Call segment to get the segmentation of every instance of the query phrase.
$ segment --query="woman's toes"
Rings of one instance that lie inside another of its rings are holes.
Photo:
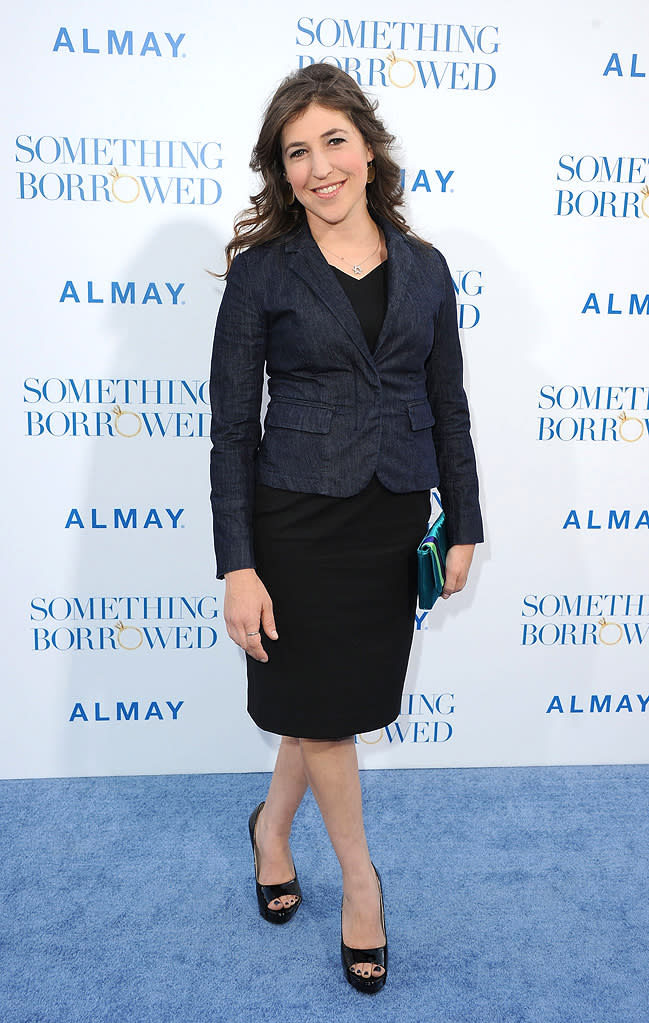
[[[369,979],[381,977],[385,971],[383,970],[385,969],[377,964],[365,963],[357,963],[352,965],[351,970],[355,975],[364,979]]]
[[[297,896],[293,895],[285,895],[271,901],[268,905],[271,911],[279,911],[284,909],[288,909],[293,907],[297,901]]]

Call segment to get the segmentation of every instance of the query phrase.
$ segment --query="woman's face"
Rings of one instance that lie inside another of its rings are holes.
[[[292,186],[297,200],[304,206],[309,223],[312,228],[345,224],[349,225],[367,216],[366,201],[367,163],[374,158],[372,150],[346,115],[336,110],[313,104],[286,124],[281,135],[282,156],[287,180]]]

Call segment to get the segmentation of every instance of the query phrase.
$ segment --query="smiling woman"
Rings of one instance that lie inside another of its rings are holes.
[[[439,484],[447,520],[449,544],[444,597],[464,587],[475,544],[483,538],[463,376],[453,283],[442,255],[412,234],[398,209],[403,202],[400,171],[388,152],[393,139],[375,115],[375,107],[351,78],[333,66],[312,65],[284,80],[268,106],[250,165],[263,176],[263,187],[239,219],[227,250],[227,283],[216,325],[210,383],[212,406],[212,502],[217,575],[226,580],[224,615],[229,635],[247,653],[248,711],[258,727],[282,737],[270,790],[249,819],[259,911],[266,920],[281,925],[294,916],[303,900],[289,845],[291,825],[307,786],[311,786],[342,869],[341,953],[346,980],[360,992],[375,993],[386,983],[388,961],[382,888],[367,847],[354,735],[387,727],[398,717],[412,639],[416,601],[416,549],[430,516],[430,488]],[[265,371],[270,397],[262,437],[260,413]]]
[[[383,217],[401,233],[410,234],[410,230],[399,210],[404,202],[400,168],[389,154],[394,138],[376,115],[377,103],[369,100],[351,77],[331,66],[312,65],[290,76],[281,84],[269,104],[250,162],[251,169],[262,176],[263,186],[258,194],[251,196],[252,206],[241,214],[236,223],[234,237],[226,247],[227,273],[236,254],[246,248],[283,236],[303,220],[308,211],[295,196],[290,180],[295,162],[300,163],[309,156],[305,143],[310,141],[322,149],[348,148],[351,143],[350,128],[356,141],[360,139],[364,148],[363,164],[366,168],[363,188],[367,185],[363,201],[374,216]],[[314,127],[309,113],[316,109],[328,112],[330,120],[320,128],[328,137],[307,139],[295,129],[295,122],[308,118],[304,128]],[[284,151],[290,142],[303,144],[295,156]],[[326,189],[335,183],[331,182],[321,182]],[[290,138],[284,132],[291,126]]]
[[[286,177],[294,191],[295,199],[303,205],[312,233],[315,229],[325,231],[328,224],[343,224],[351,233],[361,227],[367,218],[366,189],[369,163],[373,158],[373,151],[350,120],[342,113],[314,104],[287,124],[282,132],[281,141],[286,170]]]

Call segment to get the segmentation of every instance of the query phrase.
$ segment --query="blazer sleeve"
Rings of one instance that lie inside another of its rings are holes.
[[[236,257],[232,264],[216,322],[210,376],[210,395],[212,412],[210,474],[214,541],[218,579],[230,571],[255,566],[253,539],[254,463],[261,436],[260,418],[266,346],[265,315],[253,292],[245,253]]]
[[[426,363],[427,392],[435,419],[433,437],[440,474],[440,495],[446,518],[449,545],[478,543],[484,539],[478,492],[478,482],[474,450],[470,434],[470,421],[467,398],[463,386],[463,363],[457,323],[457,308],[452,280],[445,258],[435,249],[434,254],[439,262],[443,287],[443,297],[435,318],[433,347]]]

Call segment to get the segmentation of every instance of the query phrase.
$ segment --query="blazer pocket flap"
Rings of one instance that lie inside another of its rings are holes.
[[[266,420],[267,426],[297,430],[314,433],[329,433],[333,414],[333,409],[327,406],[291,403],[275,399],[269,404]]]
[[[408,413],[410,420],[412,430],[420,430],[432,427],[436,421],[431,408],[427,400],[423,399],[424,400],[408,405]]]

